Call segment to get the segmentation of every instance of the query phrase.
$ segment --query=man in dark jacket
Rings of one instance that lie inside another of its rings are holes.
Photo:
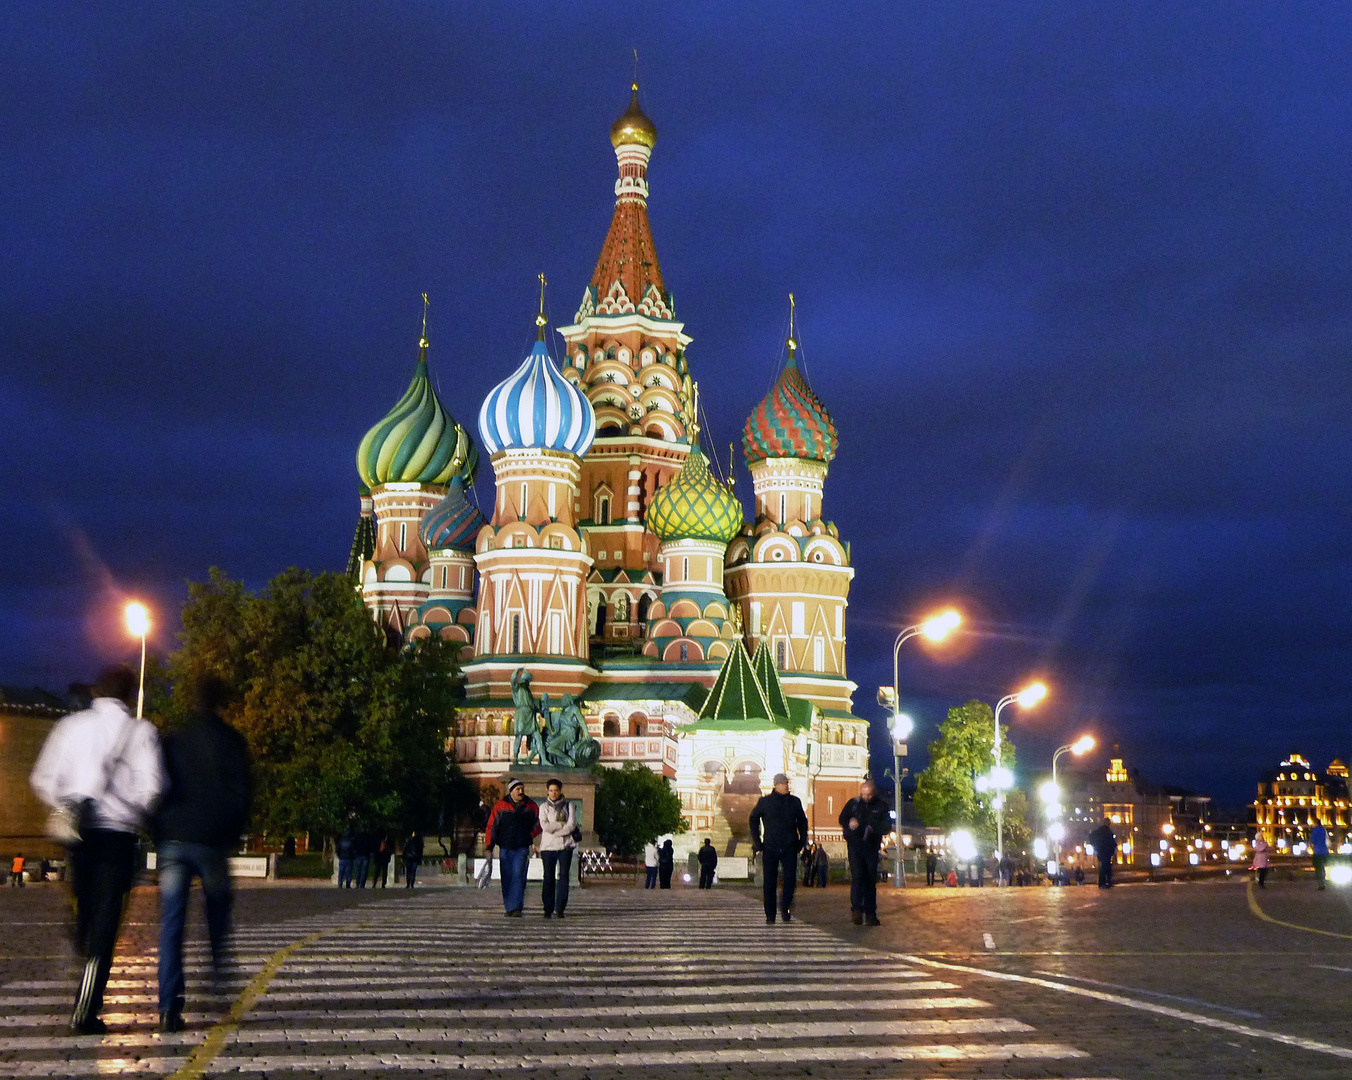
[[[718,859],[717,853],[709,838],[705,838],[703,844],[696,854],[700,869],[699,884],[699,889],[711,889],[713,882]]]
[[[1099,827],[1087,835],[1086,839],[1092,846],[1098,861],[1098,884],[1100,888],[1112,888],[1112,869],[1117,846],[1117,840],[1106,817]]]
[[[159,942],[159,1007],[161,1031],[182,1031],[185,990],[182,955],[185,918],[192,879],[199,876],[203,889],[215,984],[218,988],[227,962],[232,898],[228,856],[239,846],[248,815],[252,794],[250,758],[244,738],[217,713],[226,695],[222,681],[209,675],[198,685],[198,711],[186,726],[165,736],[162,744],[168,792],[155,818],[161,915]]]
[[[839,819],[847,845],[848,862],[851,878],[851,900],[852,920],[855,925],[879,925],[876,910],[876,891],[880,849],[883,838],[890,830],[889,812],[886,803],[878,797],[872,780],[866,779],[861,785],[859,795],[844,806]]]
[[[773,790],[759,799],[750,816],[750,824],[753,852],[760,852],[762,857],[763,897],[767,924],[775,922],[777,889],[781,866],[783,874],[783,889],[779,898],[778,909],[784,922],[790,922],[793,896],[795,891],[798,852],[806,845],[808,834],[808,823],[800,800],[789,793],[789,779],[784,773],[775,775]]]
[[[486,826],[485,847],[490,858],[493,846],[498,846],[501,885],[506,917],[522,917],[530,851],[535,837],[541,834],[538,806],[526,796],[523,783],[512,777],[506,784],[507,795],[494,806]]]
[[[411,890],[415,887],[417,875],[424,853],[424,840],[420,830],[414,830],[404,844],[402,854],[406,888]]]

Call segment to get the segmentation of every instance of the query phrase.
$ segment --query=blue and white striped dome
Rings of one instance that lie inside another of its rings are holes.
[[[513,374],[490,392],[479,411],[479,428],[484,447],[491,456],[504,449],[548,449],[583,456],[591,446],[596,434],[595,414],[586,396],[563,377],[549,356],[543,341],[537,341],[529,356]]]

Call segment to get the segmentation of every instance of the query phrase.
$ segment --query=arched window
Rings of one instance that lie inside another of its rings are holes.
[[[604,497],[599,501],[598,524],[606,525],[610,523],[610,500]]]
[[[645,734],[646,717],[641,715],[637,715],[629,719],[629,734],[634,737],[639,737]]]
[[[646,627],[651,600],[651,597],[647,594],[643,594],[639,600],[637,610],[637,622]]]
[[[619,729],[618,722],[614,719],[605,719],[603,722],[603,737],[616,737],[619,733]]]
[[[679,646],[679,657],[680,661],[685,662],[689,660],[689,647],[687,642],[681,642]]]
[[[775,648],[776,664],[777,670],[782,671],[786,669],[786,642],[781,639],[776,641]]]

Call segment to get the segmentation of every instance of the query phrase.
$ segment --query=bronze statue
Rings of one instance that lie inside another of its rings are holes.
[[[515,707],[512,730],[512,764],[519,764],[521,739],[526,739],[526,754],[525,763],[529,764],[534,757],[539,756],[544,764],[541,748],[541,732],[536,719],[539,711],[530,688],[531,674],[523,668],[518,668],[514,673],[511,680],[512,699]]]

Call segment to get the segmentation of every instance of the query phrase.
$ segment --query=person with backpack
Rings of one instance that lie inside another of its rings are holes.
[[[132,716],[129,707],[137,692],[137,679],[127,667],[120,666],[103,671],[94,686],[91,707],[61,719],[48,735],[29,778],[32,789],[53,811],[52,832],[62,831],[69,846],[68,863],[75,908],[75,945],[85,962],[68,1029],[75,1035],[97,1035],[108,1031],[100,1013],[121,922],[136,871],[136,844],[163,789],[163,770],[159,739],[153,724]]]

